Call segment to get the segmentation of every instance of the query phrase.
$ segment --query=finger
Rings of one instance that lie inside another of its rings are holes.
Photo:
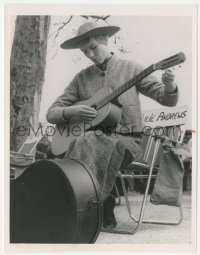
[[[175,75],[172,71],[168,70],[167,69],[163,75],[176,77],[175,76]]]
[[[171,69],[167,69],[166,71],[165,69],[165,74],[166,72],[169,73],[174,73]]]
[[[81,117],[89,119],[93,119],[97,117],[95,116],[88,115],[84,115]]]
[[[166,81],[174,81],[174,77],[164,77],[163,80]]]
[[[167,75],[163,74],[162,77],[162,79],[174,79],[176,77],[172,75]]]
[[[86,105],[83,105],[82,108],[86,109],[95,110],[94,108]]]
[[[90,115],[88,114],[96,116],[97,115],[97,111],[85,110],[86,109],[82,110],[82,113],[88,115],[86,114]]]
[[[166,79],[173,79],[174,81],[175,77],[176,76],[171,76],[165,75],[161,78]]]
[[[85,111],[90,112],[96,112],[94,113],[98,112],[93,108],[88,106],[84,106],[81,108]]]
[[[173,73],[164,73],[163,76],[175,77],[175,74]]]
[[[94,112],[84,111],[80,114],[83,116],[91,117],[92,118],[96,117],[97,113]]]

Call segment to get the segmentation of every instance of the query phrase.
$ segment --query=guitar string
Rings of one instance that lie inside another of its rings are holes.
[[[116,97],[120,95],[124,92],[130,88],[135,84],[150,74],[156,70],[155,65],[151,65],[131,80],[130,80],[123,85],[121,86],[117,89],[113,91],[108,95],[101,100],[95,104],[97,110],[98,110],[111,101]],[[170,60],[170,62],[169,64],[165,63],[164,64],[162,69],[166,69],[170,67],[181,63],[184,62],[185,58],[186,57],[182,58],[184,57],[178,59],[176,58],[180,55],[184,53],[180,53],[159,62],[159,64],[166,61],[166,60]],[[175,59],[172,58],[176,57],[175,58]]]
[[[113,91],[108,95],[98,102],[97,101],[96,106],[97,110],[98,110],[111,101],[116,97],[118,96],[130,88],[135,84],[147,76],[154,71],[154,69],[153,65],[151,65],[135,77],[127,82],[126,83],[115,90]]]

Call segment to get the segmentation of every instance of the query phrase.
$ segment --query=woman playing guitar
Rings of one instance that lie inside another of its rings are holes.
[[[103,215],[103,228],[114,228],[117,224],[113,211],[115,204],[115,200],[111,193],[119,169],[121,165],[129,163],[140,158],[142,154],[142,144],[141,144],[143,125],[139,97],[139,93],[149,97],[166,106],[176,106],[178,99],[178,91],[177,86],[174,81],[175,76],[173,72],[169,70],[165,71],[162,76],[162,82],[158,81],[155,77],[149,74],[157,69],[165,69],[178,63],[176,57],[167,59],[163,68],[159,62],[159,67],[152,66],[147,69],[132,61],[125,60],[118,58],[115,54],[111,53],[107,45],[109,37],[118,32],[120,28],[116,26],[100,26],[98,23],[88,22],[79,27],[78,31],[76,36],[64,42],[60,47],[64,49],[80,49],[94,64],[78,73],[67,87],[64,92],[52,105],[49,109],[46,116],[48,121],[57,125],[57,133],[53,139],[52,146],[52,152],[56,155],[63,155],[68,158],[77,160],[93,171],[99,183],[104,206]],[[128,82],[132,80],[133,85]]]

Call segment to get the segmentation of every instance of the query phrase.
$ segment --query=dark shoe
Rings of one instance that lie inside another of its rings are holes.
[[[116,227],[117,223],[114,213],[114,208],[116,204],[115,202],[115,198],[114,197],[110,195],[104,202],[103,205],[103,228],[110,229],[114,229],[112,228]]]
[[[112,229],[116,227],[117,226],[117,222],[115,218],[115,215],[113,218],[109,218],[109,219],[103,221],[103,228],[108,229]]]

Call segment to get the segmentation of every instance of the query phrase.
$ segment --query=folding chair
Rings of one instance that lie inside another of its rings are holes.
[[[41,138],[41,136],[34,136],[33,138],[29,137],[27,138],[21,147],[18,152],[12,151],[10,151],[10,178],[11,180],[16,178],[31,164],[35,161],[35,150],[37,145]]]
[[[178,217],[179,217],[177,221],[172,221],[150,220],[144,220],[143,217],[150,185],[151,180],[156,177],[158,169],[157,164],[158,166],[158,160],[160,156],[160,151],[161,147],[171,147],[175,146],[179,144],[180,134],[180,126],[169,127],[164,129],[162,128],[158,129],[155,133],[155,129],[151,129],[150,133],[146,136],[144,136],[145,144],[144,153],[141,162],[137,162],[135,161],[119,171],[118,175],[120,178],[122,186],[126,204],[128,211],[129,216],[136,224],[130,230],[124,229],[102,229],[103,232],[117,233],[122,234],[133,234],[137,232],[142,223],[156,224],[167,225],[177,225],[181,223],[183,216],[182,206],[177,207],[178,213]],[[144,194],[143,199],[138,218],[134,215],[131,209],[131,205],[130,205],[128,193],[126,190],[124,180],[126,179],[133,180],[137,178],[147,178],[146,188]],[[146,174],[138,174],[138,171],[141,172],[141,170],[147,172]]]
[[[28,137],[19,150],[18,153],[29,155],[33,155],[34,151],[34,150],[36,147],[38,143],[41,138],[41,136],[37,137],[35,137],[31,139],[32,138]]]

